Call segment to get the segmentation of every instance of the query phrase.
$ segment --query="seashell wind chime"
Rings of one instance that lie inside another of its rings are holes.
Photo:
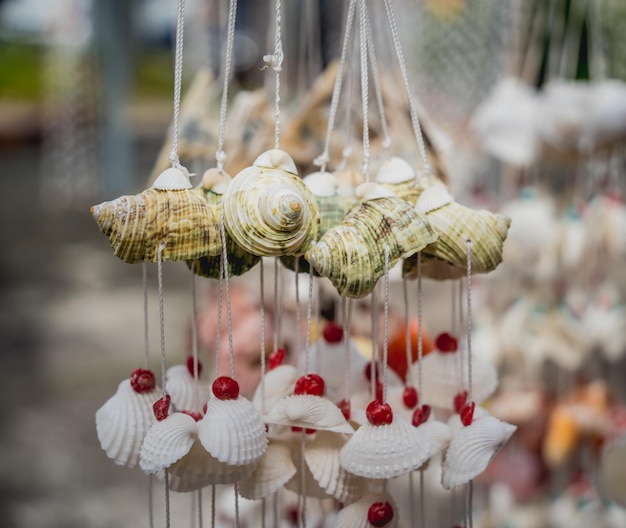
[[[438,336],[435,350],[426,357],[422,342],[421,283],[423,276],[440,280],[466,277],[468,335],[471,331],[471,274],[490,272],[499,265],[510,220],[505,216],[470,209],[455,202],[443,182],[432,175],[411,94],[390,0],[384,5],[409,103],[410,114],[423,165],[421,172],[389,152],[389,137],[375,182],[369,181],[368,77],[372,76],[378,101],[380,86],[366,1],[349,1],[340,65],[333,90],[325,151],[317,160],[321,170],[302,179],[291,156],[280,148],[281,2],[276,0],[276,50],[264,59],[276,74],[275,148],[259,154],[253,164],[232,178],[224,170],[223,141],[237,2],[230,1],[223,92],[215,169],[208,169],[197,188],[191,185],[189,171],[180,164],[177,153],[183,34],[184,0],[178,0],[172,165],[145,192],[93,206],[91,211],[102,232],[107,236],[116,256],[129,263],[158,263],[161,339],[161,389],[147,364],[135,370],[96,414],[97,436],[107,456],[125,467],[139,466],[143,472],[165,481],[166,523],[169,527],[169,491],[195,492],[212,485],[215,508],[215,484],[235,485],[235,524],[239,526],[238,496],[263,502],[262,523],[270,522],[264,502],[288,489],[297,495],[297,525],[306,527],[306,498],[333,499],[333,514],[326,518],[327,525],[341,527],[400,526],[398,500],[387,487],[389,479],[408,478],[413,495],[413,474],[420,473],[420,492],[409,526],[425,526],[423,471],[429,459],[442,467],[441,485],[447,490],[468,484],[469,501],[464,514],[471,527],[471,483],[516,429],[478,406],[496,390],[497,376],[494,367],[473,357],[469,338],[465,348],[452,333]],[[261,345],[261,381],[251,402],[240,394],[234,366],[228,277],[245,273],[259,263],[263,279],[263,259],[269,257],[310,278],[305,345],[298,347],[299,367],[284,363],[286,351],[276,347],[267,358],[263,338]],[[223,290],[228,313],[231,376],[218,376],[210,384],[199,358],[194,324],[193,353],[185,364],[166,369],[161,267],[164,260],[185,261],[194,274],[219,280],[220,310]],[[355,23],[358,27],[363,113],[363,166],[358,176],[326,171],[330,139],[342,87],[342,78]],[[418,358],[415,362],[408,337],[406,377],[388,368],[389,270],[401,261],[407,300],[407,279],[416,279],[418,288]],[[385,293],[383,354],[373,342],[370,360],[361,355],[350,335],[352,300],[377,295],[377,287]],[[313,283],[328,279],[341,298],[342,323],[329,321],[315,343],[310,342]],[[274,525],[278,525],[277,500],[273,500]]]

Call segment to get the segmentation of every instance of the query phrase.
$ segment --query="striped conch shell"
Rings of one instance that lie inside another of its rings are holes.
[[[414,205],[423,189],[417,185],[417,178],[416,173],[412,166],[403,159],[396,157],[392,157],[381,164],[376,175],[376,182],[388,188],[393,191],[395,195]]]
[[[419,214],[411,205],[396,196],[388,189],[374,183],[364,183],[357,190],[357,197],[361,200],[356,203],[345,217],[341,224],[327,231],[323,237],[309,250],[305,256],[319,274],[330,279],[340,295],[355,298],[363,297],[373,290],[378,279],[384,274],[385,258],[385,246],[389,244],[389,268],[393,267],[401,258],[407,258],[436,240],[436,236],[423,215]]]
[[[425,214],[428,221],[439,236],[436,241],[424,249],[422,271],[423,276],[439,280],[462,277],[467,271],[467,239],[472,241],[471,261],[473,273],[487,273],[494,270],[502,260],[503,245],[511,222],[510,218],[484,210],[473,210],[456,203],[443,184],[436,183],[424,190],[417,201],[416,209],[420,214]],[[403,274],[411,278],[416,276],[418,259],[414,258],[404,264]],[[429,261],[429,256],[435,259]]]
[[[219,219],[222,208],[222,198],[232,178],[223,171],[213,168],[204,173],[200,188],[209,203],[215,206],[217,218]],[[228,276],[241,276],[259,263],[260,257],[249,252],[239,246],[233,239],[226,231],[226,249],[228,261]],[[216,255],[208,255],[192,260],[187,260],[187,265],[197,275],[208,278],[219,279],[220,275],[222,256],[222,250]]]
[[[283,151],[275,149],[266,152],[259,156],[252,166],[241,171],[228,186],[223,196],[223,210],[225,226],[233,240],[241,247],[252,254],[262,256],[303,255],[317,235],[319,227],[319,211],[313,195],[297,176],[297,170],[291,157]]]
[[[207,201],[201,192],[191,188],[188,174],[184,168],[170,168],[163,172],[155,181],[152,187],[137,195],[123,196],[109,202],[104,202],[91,208],[91,213],[103,233],[108,237],[116,256],[128,263],[135,263],[145,261],[157,262],[159,246],[165,244],[162,254],[162,259],[177,260],[194,259],[208,254],[217,255],[221,249],[221,239],[217,228],[219,219],[214,208]]]

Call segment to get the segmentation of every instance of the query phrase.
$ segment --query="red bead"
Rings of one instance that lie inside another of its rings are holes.
[[[286,356],[286,351],[282,348],[278,348],[277,350],[271,353],[268,359],[268,369],[271,370],[283,364]]]
[[[418,394],[416,388],[411,386],[405,386],[403,393],[403,401],[405,406],[409,409],[413,409],[418,403]]]
[[[368,362],[365,367],[364,372],[364,374],[368,381],[371,381],[372,373],[372,363]],[[377,381],[379,377],[378,370],[378,364],[376,364],[374,368],[375,368],[375,374]]]
[[[343,399],[337,403],[338,408],[340,409],[343,415],[346,420],[349,420],[351,415],[351,403],[349,399]]]
[[[195,376],[194,360],[193,356],[188,356],[186,363],[187,369],[190,375],[193,377]],[[198,377],[201,375],[203,367],[202,368],[202,364],[198,359],[197,363]]]
[[[228,400],[237,399],[239,395],[239,385],[234,379],[227,376],[221,376],[216,378],[212,385],[212,391],[215,397],[221,400]]]
[[[455,412],[460,413],[462,408],[464,407],[467,402],[467,399],[468,395],[467,391],[462,391],[454,396],[454,400],[453,400]]]
[[[331,343],[337,343],[342,341],[343,337],[343,328],[335,323],[330,321],[325,327],[323,331],[323,336],[326,342]]]
[[[431,411],[431,407],[428,405],[423,405],[420,407],[416,408],[413,414],[412,419],[412,425],[416,427],[426,422],[430,415]]]
[[[373,425],[383,425],[390,424],[393,420],[393,412],[389,404],[380,402],[376,399],[368,405],[366,409],[366,416],[369,422]]]
[[[475,402],[465,403],[465,406],[461,409],[460,416],[461,421],[464,426],[469,426],[473,420],[473,416],[475,408]]]
[[[298,395],[303,394],[319,396],[323,396],[325,387],[324,381],[322,377],[316,374],[308,374],[300,377],[297,381],[295,385],[294,393]]]
[[[169,394],[167,394],[153,403],[153,411],[157,421],[161,421],[165,419],[168,415],[169,410],[171,401],[171,398]]]
[[[130,382],[131,386],[135,392],[139,393],[143,393],[148,392],[152,390],[156,387],[156,380],[154,375],[152,371],[148,369],[144,369],[138,368],[133,371],[130,378]]]
[[[381,527],[386,525],[393,520],[394,514],[392,506],[387,502],[376,502],[371,505],[368,510],[368,520],[371,525],[375,527]]]
[[[305,430],[305,434],[310,435],[310,434],[314,434],[316,431],[316,429],[306,428]],[[303,428],[296,426],[292,426],[292,428],[291,428],[293,432],[302,432],[302,430]]]
[[[445,332],[438,335],[436,339],[436,346],[438,350],[445,353],[448,352],[455,352],[458,348],[458,343],[457,338],[452,335]]]
[[[197,412],[186,410],[182,410],[181,412],[190,416],[196,421],[200,421],[202,418],[202,414]]]

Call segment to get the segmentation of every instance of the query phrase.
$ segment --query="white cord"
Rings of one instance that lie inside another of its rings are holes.
[[[234,379],[235,375],[234,370],[234,355],[232,329],[231,303],[230,300],[229,277],[226,237],[224,223],[223,209],[220,215],[220,232],[222,240],[222,251],[223,269],[226,301],[227,313],[227,326],[229,349],[230,373],[231,377]]]
[[[147,283],[148,275],[148,262],[144,260],[143,265],[143,278],[142,276],[144,299],[144,368],[149,370],[149,320],[148,297],[148,287]]]
[[[235,29],[235,25],[237,9],[237,0],[230,0],[227,29],[226,52],[226,56],[224,66],[224,72],[223,87],[220,111],[220,117],[218,133],[218,141],[216,153],[217,168],[222,172],[226,156],[224,149],[224,141],[227,111],[228,93],[231,75]]]
[[[197,324],[197,298],[195,274],[192,267],[191,271],[192,303],[192,323],[191,327],[192,341],[193,375],[195,384],[193,397],[194,399],[194,412],[201,404],[200,399],[198,379],[199,373],[198,343]]]
[[[163,396],[166,396],[166,382],[165,384],[166,370],[165,343],[164,307],[163,285],[162,268],[162,253],[166,245],[165,242],[161,242],[158,249],[157,258],[158,287],[159,305],[160,329],[160,340],[161,362],[161,379]]]
[[[305,372],[308,373],[310,368],[309,361],[310,338],[312,317],[313,293],[313,285],[314,281],[313,270],[313,266],[309,266],[309,285],[308,289],[307,310],[306,326],[305,345]]]
[[[176,32],[175,49],[174,106],[173,128],[172,147],[169,155],[169,159],[173,167],[181,167],[178,155],[178,139],[182,80],[184,29],[184,20],[185,0],[178,0]]]
[[[280,73],[282,70],[282,64],[284,57],[282,46],[281,30],[282,22],[282,11],[281,0],[275,0],[275,34],[274,43],[275,45],[274,54],[264,55],[263,60],[267,65],[273,69],[276,74],[275,79],[275,147],[277,150],[280,146]]]
[[[222,318],[223,292],[222,286],[223,284],[224,265],[222,256],[220,256],[220,272],[218,286],[218,302],[217,321],[215,345],[215,376],[219,377],[220,361],[221,336]]]
[[[405,375],[405,386],[413,386],[412,365],[412,346],[410,330],[409,304],[408,293],[408,282],[405,276],[402,281],[403,285],[404,314],[405,320],[405,349],[407,365],[407,369]]]
[[[423,336],[422,307],[422,281],[421,258],[421,252],[417,252],[417,305],[418,327],[417,348],[418,346],[418,384],[417,388],[420,399],[422,395],[423,379],[423,347],[422,340]]]
[[[467,246],[467,329],[468,363],[468,402],[472,402],[472,325],[471,298],[471,275],[472,265],[471,261],[472,247],[472,241],[468,239],[466,242]]]
[[[389,270],[390,248],[389,244],[386,243],[384,253],[384,313],[383,348],[383,403],[387,402],[387,387],[388,365],[388,324],[389,302]]]
[[[410,87],[406,65],[400,43],[396,21],[391,4],[391,0],[384,0],[385,8],[391,32],[395,50],[398,61],[408,100],[410,115],[413,128],[422,160],[424,174],[427,176],[431,174],[431,168],[427,156],[421,128],[412,96],[412,92]]]
[[[363,149],[362,172],[366,181],[369,181],[370,142],[369,139],[369,85],[368,56],[366,30],[367,9],[366,0],[359,0],[359,31],[360,53],[360,64],[361,84],[363,136]]]
[[[266,390],[265,384],[266,364],[265,330],[265,318],[264,277],[264,266],[263,257],[260,260],[260,310],[261,326],[260,330],[261,336],[261,343],[260,347],[261,351],[260,357],[261,369],[261,415],[265,414]]]

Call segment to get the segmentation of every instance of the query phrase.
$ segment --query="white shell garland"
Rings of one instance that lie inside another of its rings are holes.
[[[336,528],[372,528],[372,524],[368,521],[368,514],[370,506],[375,503],[384,502],[389,503],[393,511],[393,517],[390,522],[384,525],[385,528],[395,528],[399,526],[399,514],[397,506],[392,498],[389,494],[377,493],[369,493],[360,500],[344,508],[338,513],[334,526]]]

